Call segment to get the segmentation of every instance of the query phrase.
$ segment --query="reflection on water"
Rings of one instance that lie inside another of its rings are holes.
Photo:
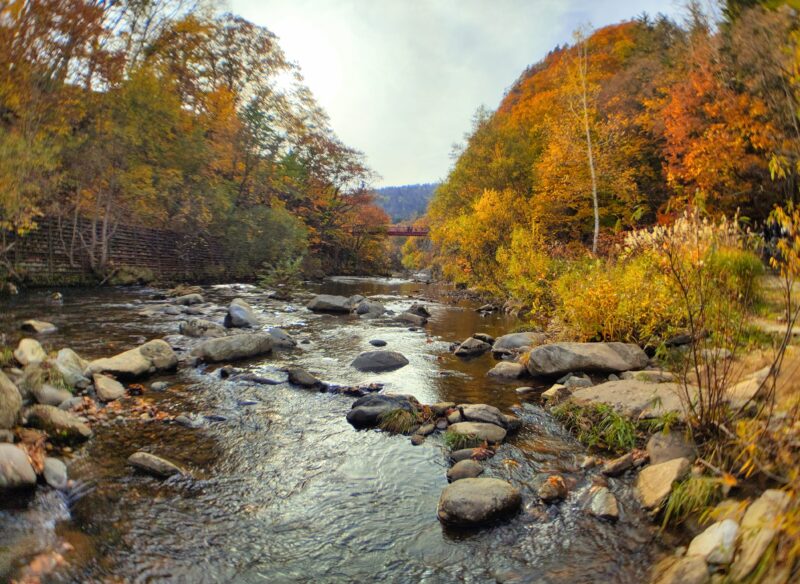
[[[649,522],[637,509],[624,481],[610,480],[620,501],[622,517],[616,526],[589,517],[582,511],[590,482],[576,467],[583,450],[544,412],[532,404],[516,405],[515,383],[503,383],[484,376],[494,363],[490,354],[465,362],[449,353],[449,345],[479,331],[498,336],[516,324],[503,315],[481,316],[469,307],[432,304],[433,317],[424,330],[414,331],[386,320],[365,321],[353,316],[316,315],[304,310],[302,296],[293,302],[269,300],[257,288],[222,286],[206,289],[206,299],[223,306],[236,295],[247,298],[271,325],[284,327],[306,345],[246,365],[279,380],[278,366],[299,363],[324,380],[347,385],[381,380],[389,391],[414,394],[421,401],[486,402],[519,413],[527,425],[487,463],[487,475],[507,479],[523,490],[525,510],[508,523],[477,531],[445,530],[436,519],[436,503],[446,482],[447,456],[438,436],[414,448],[406,438],[373,431],[355,432],[344,419],[354,398],[297,389],[284,384],[267,386],[220,379],[211,369],[183,370],[166,379],[174,384],[167,392],[145,394],[166,412],[217,416],[221,422],[204,421],[198,428],[131,420],[97,428],[97,435],[70,464],[70,473],[93,488],[68,509],[60,495],[41,488],[34,498],[0,510],[0,566],[27,537],[37,543],[23,559],[63,539],[82,542],[52,581],[217,582],[643,582],[658,551]],[[175,333],[182,316],[138,316],[152,301],[152,290],[64,290],[64,305],[49,304],[45,291],[3,304],[0,325],[12,338],[20,320],[35,317],[55,322],[60,330],[47,338],[50,348],[69,346],[90,357],[104,355],[152,338]],[[436,296],[435,287],[401,280],[339,278],[308,291],[375,296],[396,312],[408,307],[414,295]],[[131,472],[124,459],[140,447],[175,460],[192,469],[192,478],[175,478],[162,482]],[[407,356],[411,365],[389,374],[363,374],[348,365],[376,337]],[[576,484],[567,501],[549,508],[536,503],[535,486],[546,471],[563,471]]]

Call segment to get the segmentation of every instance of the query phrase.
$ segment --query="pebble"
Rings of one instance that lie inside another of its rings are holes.
[[[166,390],[169,386],[170,385],[166,382],[161,381],[163,382],[155,382],[150,385],[150,389],[153,391],[162,391]]]
[[[417,446],[422,444],[425,440],[425,436],[419,434],[415,434],[411,436],[410,440],[412,445]]]

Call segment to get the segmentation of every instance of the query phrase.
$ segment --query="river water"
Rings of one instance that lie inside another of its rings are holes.
[[[439,435],[430,436],[421,446],[412,446],[407,437],[353,429],[344,418],[355,398],[292,387],[223,380],[213,368],[181,369],[175,374],[147,379],[170,382],[166,392],[146,391],[143,400],[172,415],[184,414],[196,421],[194,427],[134,417],[95,427],[95,437],[66,460],[77,488],[65,494],[40,486],[31,497],[5,496],[0,508],[0,580],[19,576],[38,553],[65,549],[62,562],[45,576],[44,582],[288,582],[533,582],[646,582],[653,563],[664,553],[656,529],[635,503],[627,480],[610,478],[610,487],[620,501],[621,520],[614,524],[591,517],[584,510],[593,475],[577,468],[586,451],[535,403],[519,403],[512,383],[495,382],[484,375],[494,364],[490,354],[466,362],[450,354],[449,345],[479,331],[499,336],[518,323],[503,315],[480,316],[472,307],[436,303],[436,288],[405,280],[336,278],[305,291],[372,296],[399,312],[423,294],[433,315],[425,330],[413,331],[388,320],[366,321],[350,316],[313,314],[305,309],[303,294],[289,302],[270,299],[259,289],[244,285],[206,287],[205,300],[224,308],[237,295],[248,300],[270,325],[283,327],[304,345],[238,366],[279,381],[286,379],[279,369],[288,364],[301,365],[325,381],[349,386],[379,381],[391,392],[413,394],[422,402],[489,403],[523,418],[525,427],[498,450],[483,475],[507,479],[522,490],[524,506],[519,515],[497,526],[467,531],[446,529],[435,517],[438,498],[447,481],[448,455]],[[0,304],[0,328],[13,343],[20,320],[34,317],[56,323],[59,332],[45,337],[45,348],[71,347],[86,358],[109,356],[147,340],[176,334],[183,315],[148,315],[142,310],[159,304],[152,289],[65,289],[63,304],[52,303],[48,291],[30,292]],[[348,366],[377,337],[408,357],[411,364],[390,374],[364,374]],[[130,470],[125,458],[142,448],[189,467],[192,477],[175,477],[163,482]],[[537,501],[535,487],[551,471],[561,472],[572,486],[568,500],[548,507]]]

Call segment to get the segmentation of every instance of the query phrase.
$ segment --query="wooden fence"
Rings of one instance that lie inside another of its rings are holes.
[[[213,238],[193,234],[123,225],[119,225],[109,243],[108,257],[110,265],[118,269],[120,274],[127,272],[151,273],[159,282],[197,281],[222,281],[228,273],[221,243]],[[27,285],[76,285],[96,282],[96,276],[92,273],[88,253],[77,236],[73,239],[73,221],[60,223],[56,218],[44,218],[38,222],[38,228],[24,236],[15,238],[8,258]],[[92,225],[89,220],[80,219],[77,226],[86,241],[90,240]]]

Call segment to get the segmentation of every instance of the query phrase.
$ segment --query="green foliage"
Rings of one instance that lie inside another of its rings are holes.
[[[759,282],[765,271],[764,264],[756,254],[748,250],[731,247],[723,247],[713,251],[709,256],[709,262],[710,276],[717,286],[724,287],[727,297],[737,298],[740,304],[747,307],[755,306],[760,300],[760,289]]]
[[[302,282],[304,255],[301,255],[293,259],[285,259],[273,265],[265,264],[265,271],[260,274],[258,282],[261,287],[266,288],[274,288],[278,287],[286,289],[291,289],[299,286]]]
[[[719,479],[703,476],[691,476],[674,485],[664,509],[662,525],[665,527],[669,525],[673,526],[681,524],[691,515],[705,512],[722,499],[722,484]]]
[[[247,276],[254,274],[263,266],[275,267],[280,266],[291,266],[304,255],[308,245],[307,231],[300,219],[281,208],[274,209],[262,206],[246,209],[237,209],[231,213],[225,233],[225,248],[232,265],[228,267],[236,274]]]
[[[610,406],[603,404],[596,404],[583,406],[567,401],[553,408],[551,412],[566,428],[574,433],[579,441],[589,447],[616,453],[623,453],[629,451],[637,445],[637,427],[632,421],[617,412]]]
[[[0,349],[0,367],[4,367],[9,365],[14,361],[13,353],[13,349],[3,345]]]
[[[155,281],[155,276],[151,269],[146,267],[134,266],[120,266],[114,273],[109,281],[110,285],[121,286],[143,285]]]
[[[468,448],[475,448],[481,444],[481,440],[475,435],[457,433],[448,429],[443,436],[444,444],[451,450],[458,450]]]
[[[414,413],[402,408],[398,408],[385,413],[379,416],[379,423],[378,427],[383,430],[391,433],[400,434],[408,434],[413,428],[419,424],[418,416]]]
[[[651,256],[644,255],[624,261],[599,260],[575,262],[554,282],[553,287],[557,299],[556,314],[574,335],[583,340],[634,342],[643,345],[657,346],[660,342],[683,328],[685,319],[679,298],[669,280],[657,267]]]

